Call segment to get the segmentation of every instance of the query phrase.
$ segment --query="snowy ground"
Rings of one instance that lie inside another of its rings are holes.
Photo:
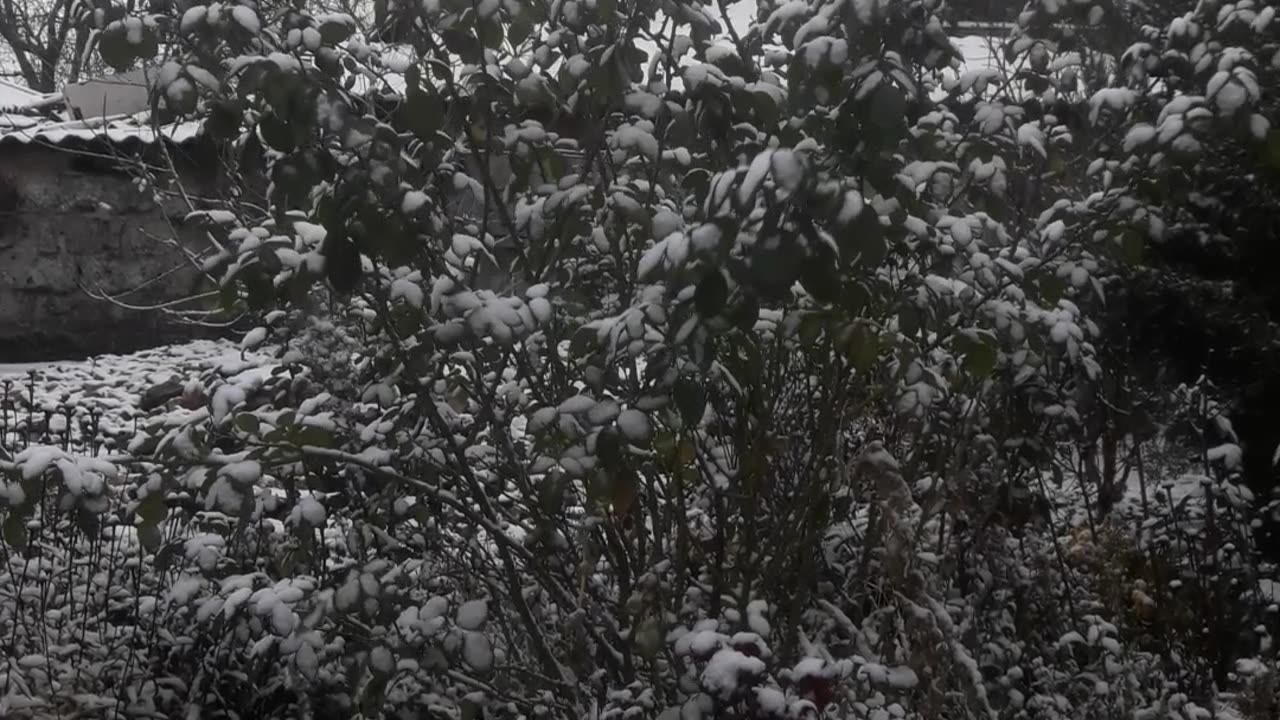
[[[100,426],[106,435],[131,430],[135,416],[140,416],[139,401],[147,389],[169,380],[184,382],[215,366],[231,370],[260,364],[252,359],[244,360],[235,343],[218,340],[200,340],[189,343],[164,346],[126,355],[102,355],[87,360],[0,365],[0,408],[8,412],[9,427],[25,418],[29,406],[39,415],[44,411],[55,413],[49,422],[51,431],[62,432],[65,428],[65,418],[57,413],[61,407],[70,406],[79,420],[95,412],[101,417]],[[34,403],[30,403],[27,395],[34,395]]]

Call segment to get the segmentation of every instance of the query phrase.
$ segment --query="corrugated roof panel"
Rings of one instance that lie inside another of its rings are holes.
[[[0,111],[0,135],[12,131],[31,128],[42,123],[42,118],[25,115],[11,114]]]
[[[134,141],[150,144],[162,139],[179,144],[195,139],[201,132],[201,123],[194,121],[176,123],[154,128],[143,119],[129,116],[120,116],[102,121],[57,121],[20,115],[0,113],[0,144],[9,143],[27,144],[34,142],[56,145],[61,145],[71,141],[88,142],[104,140],[111,143]]]

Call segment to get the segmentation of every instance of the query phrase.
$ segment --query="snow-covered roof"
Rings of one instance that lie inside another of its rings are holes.
[[[132,109],[137,105],[135,85],[139,82],[131,75],[117,75],[67,86],[80,101],[76,103],[62,93],[43,94],[0,79],[0,144],[28,144],[33,142],[54,145],[76,142],[106,141],[112,143],[140,142],[148,145],[161,139],[180,144],[193,139],[200,133],[200,122],[187,122],[170,124],[157,129],[150,124],[147,112],[129,114],[115,107]],[[108,109],[108,116],[77,120],[71,113],[74,108],[86,116],[92,115],[84,102]],[[116,95],[128,95],[132,104],[116,102]]]
[[[50,96],[34,91],[26,87],[4,80],[0,80],[0,112],[9,111],[20,111],[43,104]]]
[[[13,143],[22,144],[37,143],[60,146],[72,142],[89,142],[103,140],[115,144],[134,142],[149,144],[162,140],[180,144],[194,139],[200,134],[201,124],[194,121],[175,123],[155,128],[143,117],[136,115],[123,115],[85,120],[61,120],[25,115],[0,112],[0,145]]]

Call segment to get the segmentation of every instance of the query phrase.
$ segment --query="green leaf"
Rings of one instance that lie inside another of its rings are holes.
[[[757,296],[750,292],[740,292],[738,300],[734,304],[730,316],[730,320],[734,326],[745,332],[751,332],[759,318],[760,304]]]
[[[482,48],[475,36],[468,32],[451,28],[442,31],[441,35],[447,48],[460,57],[463,62],[473,64],[479,64],[482,60]]]
[[[673,394],[676,406],[682,420],[686,427],[696,427],[701,420],[706,406],[706,396],[704,388],[696,379],[689,375],[684,375],[676,382]]]
[[[1046,306],[1053,307],[1064,296],[1067,285],[1066,281],[1054,274],[1046,274],[1040,278],[1038,282],[1041,298]]]
[[[417,137],[425,142],[433,141],[444,123],[444,105],[440,100],[429,93],[410,85],[403,109],[404,125]]]
[[[854,281],[844,283],[842,287],[842,293],[840,306],[847,315],[853,317],[861,316],[871,303],[872,299],[871,294],[867,287],[859,282]]]
[[[85,509],[81,508],[76,512],[75,522],[77,526],[86,537],[93,538],[97,538],[101,531],[101,525],[97,516]]]
[[[1131,265],[1139,264],[1142,260],[1145,246],[1145,239],[1139,231],[1133,228],[1128,228],[1121,234],[1120,241],[1120,251],[1122,260]]]
[[[449,65],[435,58],[426,60],[426,62],[433,75],[441,82],[448,82],[453,79],[452,70]]]
[[[798,331],[798,336],[801,343],[806,346],[812,346],[818,341],[826,327],[826,318],[818,313],[805,313],[799,324]]]
[[[882,80],[876,89],[871,93],[869,111],[869,123],[872,128],[885,134],[889,140],[896,140],[906,128],[906,100],[903,91],[892,83]]]
[[[807,258],[804,262],[801,269],[801,284],[818,303],[828,304],[835,302],[839,298],[840,284],[839,274],[828,253],[815,253]]]
[[[116,70],[124,70],[129,68],[136,58],[134,46],[128,42],[127,35],[123,25],[115,25],[108,27],[99,37],[99,52],[104,62]]]
[[[915,307],[911,305],[906,305],[898,312],[899,329],[907,338],[915,338],[918,334],[922,326],[923,320],[921,312]]]
[[[767,301],[786,301],[790,296],[792,286],[800,276],[805,255],[803,250],[794,233],[783,230],[775,248],[757,248],[751,256],[749,265],[750,279],[756,290]]]
[[[534,25],[526,20],[521,16],[510,23],[507,29],[507,33],[508,39],[513,48],[517,48],[533,33]]]
[[[239,430],[248,434],[255,434],[259,432],[260,428],[260,421],[257,416],[247,412],[237,414],[235,418],[234,423]]]
[[[956,349],[964,355],[963,365],[972,377],[982,379],[989,377],[995,368],[997,357],[997,346],[995,337],[988,331],[974,331],[968,332],[962,331],[956,338]]]
[[[135,511],[142,524],[154,526],[166,520],[168,510],[163,493],[159,491],[154,491],[141,501]]]
[[[11,511],[6,517],[0,532],[5,544],[19,551],[25,551],[28,543],[28,536],[25,518]]]
[[[615,469],[620,467],[623,460],[622,445],[617,430],[612,428],[606,428],[600,432],[597,438],[596,449],[596,455],[605,467]]]
[[[360,253],[346,233],[344,228],[327,228],[327,234],[320,252],[325,258],[324,270],[328,281],[339,294],[347,295],[353,291],[359,282],[362,270]]]
[[[477,36],[480,42],[484,47],[495,50],[501,47],[504,39],[504,34],[502,26],[494,17],[480,20],[477,24],[476,29]]]
[[[296,148],[295,132],[292,126],[272,112],[268,112],[261,116],[258,123],[258,129],[263,141],[270,147],[281,152],[290,153]]]
[[[858,322],[852,326],[846,349],[846,353],[852,366],[860,372],[867,373],[873,368],[878,358],[880,349],[878,333],[867,322]]]
[[[336,51],[328,47],[322,47],[314,53],[314,60],[316,67],[331,78],[335,79],[339,79],[343,76],[344,70],[340,57]]]
[[[723,310],[729,294],[727,282],[723,274],[717,269],[711,269],[702,279],[697,286],[694,296],[694,305],[700,315],[705,318],[717,317]]]
[[[676,448],[676,453],[675,460],[677,466],[683,468],[689,466],[696,458],[696,448],[691,440],[687,437],[682,437],[679,444]]]
[[[282,70],[272,65],[262,65],[264,71],[258,82],[258,89],[276,114],[284,121],[306,122],[311,119],[304,114],[298,106],[302,105],[302,97],[301,78],[293,73]]]
[[[1280,171],[1280,128],[1275,128],[1270,130],[1266,138],[1265,157],[1268,164],[1272,169]]]
[[[624,468],[610,476],[609,499],[615,512],[619,515],[625,515],[634,503],[638,492],[639,478],[635,472],[628,468]]]
[[[778,103],[771,94],[761,91],[753,91],[751,95],[753,108],[760,123],[763,127],[777,126],[781,114]]]
[[[206,132],[213,138],[217,140],[230,140],[238,135],[243,117],[243,110],[238,102],[231,100],[220,100],[212,103],[209,114],[204,126]]]
[[[671,431],[664,428],[659,430],[654,436],[653,445],[655,451],[659,457],[664,458],[671,456],[676,451],[676,439],[674,435]]]
[[[380,716],[384,702],[389,676],[371,673],[370,677],[359,697],[359,705],[362,717],[375,717]]]
[[[333,433],[325,428],[313,425],[301,425],[294,434],[294,443],[300,446],[312,446],[325,448],[332,447],[334,443]]]
[[[136,58],[143,59],[154,58],[159,50],[158,36],[153,29],[144,27],[141,42],[134,49],[133,53]]]
[[[596,331],[592,329],[583,327],[578,329],[571,338],[570,343],[570,353],[572,357],[580,358],[591,354],[598,346]]]
[[[254,310],[262,310],[269,306],[274,297],[274,288],[271,278],[267,277],[260,267],[250,267],[248,272],[242,273],[241,280],[245,290],[245,297],[250,308]]]
[[[163,534],[157,525],[149,524],[142,524],[137,526],[137,536],[142,546],[149,552],[155,552],[159,550],[163,543]]]
[[[155,554],[153,562],[153,566],[157,572],[163,574],[172,568],[176,560],[181,556],[182,544],[179,542],[171,542],[160,548]]]
[[[320,35],[323,42],[329,45],[336,45],[345,41],[349,38],[352,33],[352,27],[343,22],[333,21],[322,22],[319,28]]]
[[[539,150],[536,154],[539,169],[542,175],[542,182],[557,182],[565,173],[565,163],[563,155],[559,152],[543,150]]]
[[[861,268],[877,267],[883,262],[888,252],[888,245],[883,226],[880,223],[878,214],[867,208],[840,234],[839,242],[842,259],[846,262],[855,262]]]
[[[648,615],[634,631],[634,637],[637,650],[642,657],[649,658],[654,658],[662,646],[662,634],[658,620],[654,616]]]

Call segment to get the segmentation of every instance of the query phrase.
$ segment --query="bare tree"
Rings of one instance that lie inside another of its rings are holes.
[[[82,0],[0,0],[0,71],[20,78],[32,89],[43,92],[54,92],[62,83],[78,81],[85,71],[85,50],[91,38],[91,27],[85,22],[87,6]]]

